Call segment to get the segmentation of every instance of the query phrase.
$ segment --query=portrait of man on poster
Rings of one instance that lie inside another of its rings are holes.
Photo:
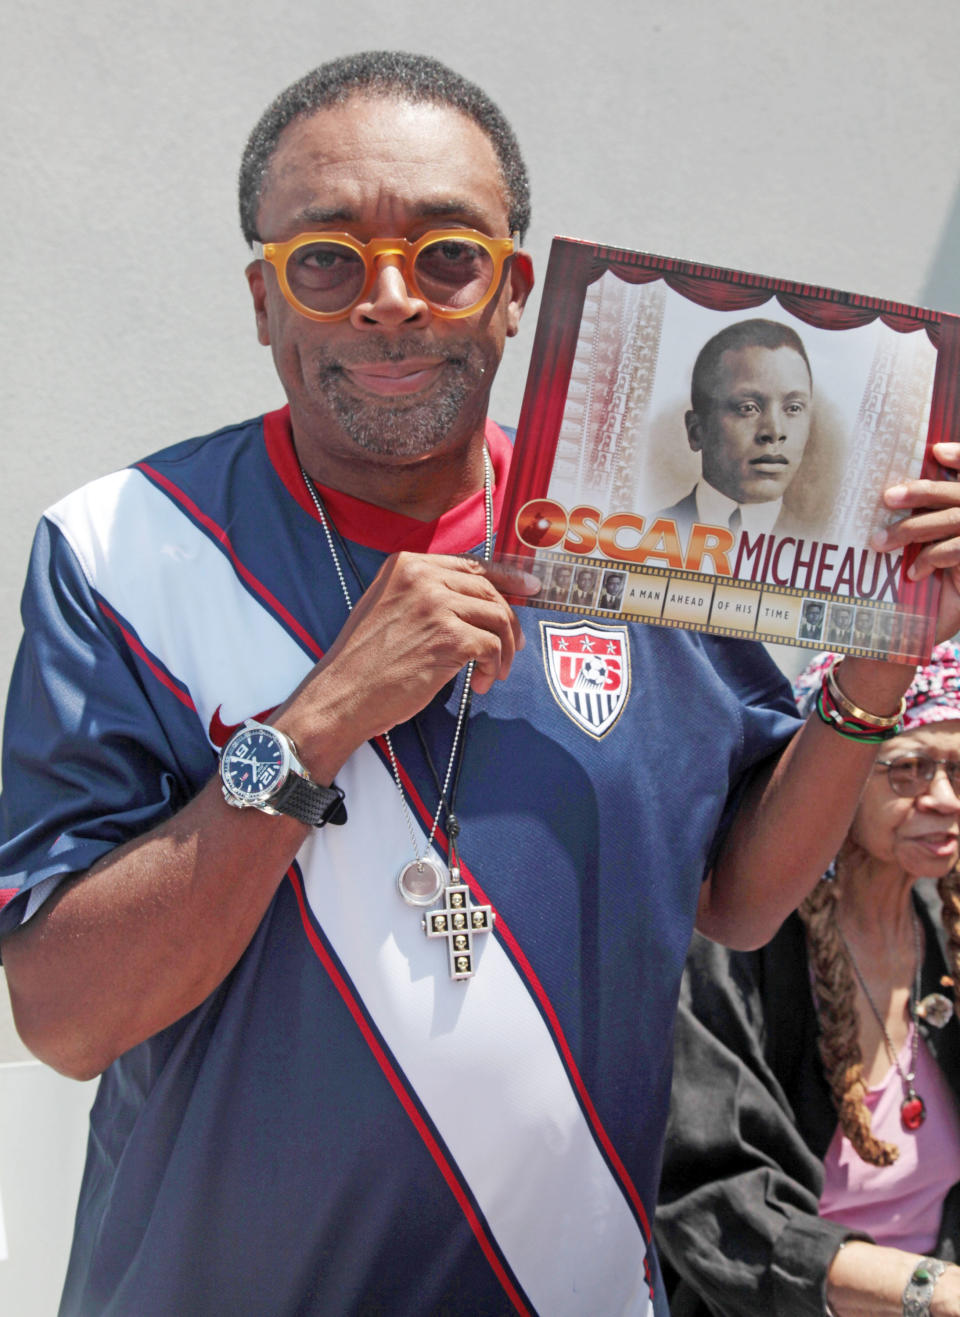
[[[869,608],[857,607],[855,615],[853,633],[853,643],[863,648],[872,648],[874,641],[874,614]]]
[[[850,644],[853,629],[854,609],[851,605],[836,603],[832,603],[829,609],[826,639],[828,645]]]
[[[528,571],[539,579],[541,583],[541,588],[545,591],[549,587],[551,576],[551,564],[543,559],[535,558],[530,560],[527,569]]]
[[[807,531],[783,500],[797,474],[810,436],[814,402],[812,372],[804,343],[792,327],[777,321],[757,318],[734,322],[715,334],[702,346],[694,364],[690,387],[690,407],[683,416],[689,448],[701,456],[701,477],[682,499],[655,515],[673,520],[683,538],[694,523],[729,527],[733,532],[803,534]]]
[[[593,604],[597,591],[598,570],[594,568],[588,567],[582,567],[577,570],[569,601],[573,606],[588,607]]]
[[[825,607],[824,602],[814,599],[804,601],[799,631],[799,639],[818,640],[822,635]]]
[[[571,586],[573,574],[573,568],[567,563],[554,563],[552,571],[552,579],[551,583],[544,593],[544,598],[552,602],[566,602]]]
[[[623,593],[625,582],[625,576],[623,572],[609,571],[604,574],[601,594],[597,604],[599,609],[611,611],[618,611],[622,608]]]

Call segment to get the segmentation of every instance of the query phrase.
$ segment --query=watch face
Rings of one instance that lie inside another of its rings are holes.
[[[289,766],[287,749],[283,740],[267,727],[242,728],[226,745],[221,762],[221,775],[224,785],[238,800],[254,804],[268,800],[286,778]]]

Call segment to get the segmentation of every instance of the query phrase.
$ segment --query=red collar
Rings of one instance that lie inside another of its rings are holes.
[[[377,506],[319,484],[318,491],[340,534],[346,539],[386,553],[404,550],[418,552],[463,553],[484,542],[485,520],[482,489],[431,522],[424,522]],[[268,456],[289,493],[310,516],[317,520],[317,513],[303,480],[292,437],[289,406],[264,415],[263,426]],[[507,474],[512,454],[512,445],[502,430],[488,418],[485,425],[485,437],[494,469],[494,525],[499,523]]]

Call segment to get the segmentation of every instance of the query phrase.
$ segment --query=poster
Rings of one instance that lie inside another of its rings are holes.
[[[904,576],[911,552],[876,552],[872,535],[895,518],[880,503],[885,488],[912,477],[949,478],[929,452],[936,440],[960,438],[960,319],[940,312],[643,253],[557,237],[553,243],[498,541],[497,559],[514,561],[542,577],[541,595],[516,601],[530,606],[912,662],[930,654],[940,579],[912,583]]]

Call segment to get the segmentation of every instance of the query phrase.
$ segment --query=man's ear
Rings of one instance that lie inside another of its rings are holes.
[[[513,336],[517,334],[524,307],[535,282],[533,266],[529,253],[522,249],[517,251],[510,262],[509,274],[510,296],[507,308],[507,319],[506,332],[507,336]]]
[[[685,414],[684,420],[687,433],[688,443],[692,451],[697,452],[702,450],[702,430],[700,418],[694,410],[688,410]]]
[[[266,306],[266,282],[263,270],[263,262],[259,260],[254,260],[246,267],[245,274],[250,290],[254,306],[258,340],[260,344],[266,346],[270,346],[270,339]]]

